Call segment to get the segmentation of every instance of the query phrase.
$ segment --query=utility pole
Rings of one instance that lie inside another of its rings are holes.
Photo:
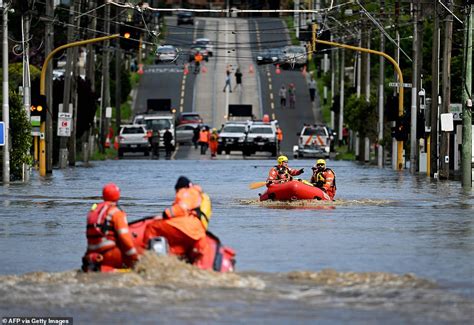
[[[110,106],[110,86],[109,65],[110,55],[109,51],[110,41],[108,40],[104,42],[102,61],[102,80],[101,103],[101,120],[100,141],[101,151],[105,153],[105,149],[104,145],[105,141],[105,136],[108,131],[108,125],[106,115],[106,108]],[[106,5],[104,12],[104,31],[106,35],[110,34],[110,5]]]
[[[46,71],[45,93],[47,102],[48,111],[46,115],[45,129],[46,149],[46,173],[52,173],[53,165],[53,118],[52,114],[53,110],[53,86],[52,73],[53,67],[49,65]],[[54,0],[46,0],[46,8],[45,15],[46,13],[45,32],[45,56],[53,50],[54,44],[54,29],[52,24],[54,17]]]
[[[71,135],[68,141],[68,156],[69,166],[75,166],[76,158],[76,140],[77,118],[78,103],[77,84],[77,79],[79,75],[79,67],[77,63],[78,59],[78,47],[72,48],[73,57],[73,61],[71,87],[71,101],[73,104],[73,113],[72,111],[73,121],[71,131]],[[74,6],[77,12],[81,12],[81,0],[76,0]],[[76,31],[80,29],[80,17],[75,20]],[[74,32],[74,42],[77,38],[77,32]]]
[[[473,5],[469,4],[466,9],[467,9],[464,25],[465,31],[464,62],[464,82],[462,98],[463,102],[462,139],[462,186],[465,188],[472,188],[472,169],[471,165],[472,153],[472,47],[473,43],[472,39],[473,17]]]
[[[451,77],[451,59],[452,41],[453,19],[452,15],[448,13],[445,18],[445,22],[443,54],[443,64],[442,87],[442,109],[441,113],[448,113],[449,111],[451,86],[450,87]],[[440,161],[440,166],[439,177],[445,179],[449,179],[449,132],[441,132]],[[447,5],[451,12],[453,8],[452,0],[448,0]]]
[[[345,75],[345,51],[343,48],[340,52],[340,59],[341,57],[340,66],[340,89],[339,100],[340,98],[339,107],[339,125],[338,129],[339,141],[341,143],[343,138],[343,134],[344,112],[344,97]],[[344,38],[342,38],[342,41],[344,41]]]
[[[10,141],[9,114],[9,85],[8,62],[8,12],[9,8],[7,4],[2,1],[0,2],[3,12],[3,34],[2,45],[3,49],[2,54],[3,58],[2,63],[3,74],[2,91],[2,115],[4,124],[5,142],[3,149],[3,184],[6,185],[10,183]]]
[[[398,22],[398,18],[400,14],[400,5],[399,0],[395,1],[395,29],[397,45],[395,52],[395,59],[398,66],[400,62],[400,38]],[[398,170],[398,142],[396,138],[392,137],[392,170]],[[399,92],[400,87],[395,87],[393,93],[394,96],[398,94],[400,97],[400,90]],[[391,123],[391,127],[395,127],[397,122],[393,121]],[[400,83],[397,73],[395,73],[395,79]]]
[[[333,102],[334,104],[335,88],[335,71],[336,63],[335,65],[336,60],[335,55],[335,50],[332,50],[331,53],[330,69],[331,71],[331,96],[330,101],[331,105],[330,116],[330,126],[333,131],[335,128],[335,116],[334,111],[332,108]],[[333,41],[333,37],[331,33],[330,39]]]
[[[420,44],[419,45],[418,32],[418,17],[420,8],[419,7],[420,5],[419,0],[415,0],[413,4],[413,37],[412,48],[413,52],[412,73],[411,103],[411,116],[410,139],[410,171],[412,174],[416,172],[417,152],[417,109],[418,87],[417,89],[418,81],[418,67],[419,63],[418,61],[419,57],[418,53]]]
[[[64,79],[63,106],[61,113],[72,113],[69,109],[71,90],[71,83],[73,68],[73,63],[75,67],[76,63],[74,59],[74,49],[68,47],[66,54],[66,63]],[[67,43],[71,43],[75,40],[74,25],[74,21],[75,7],[76,1],[71,1],[69,9],[69,23],[67,35]],[[67,137],[62,136],[60,139],[59,162],[59,167],[62,169],[66,168],[68,157],[67,141],[68,141]],[[75,123],[72,123],[73,128]],[[73,114],[73,120],[75,118]]]
[[[366,101],[368,100],[367,91],[367,86],[370,82],[368,74],[368,53],[362,51],[361,56],[361,94],[364,94]],[[359,134],[359,154],[358,159],[361,163],[365,161],[365,134]],[[369,37],[367,33],[368,30],[366,22],[364,21],[362,26],[361,37],[361,48],[368,48],[368,39]]]
[[[120,42],[117,38],[115,45],[116,45],[115,58],[115,93],[116,115],[116,134],[118,135],[120,130],[121,118],[121,71],[122,53],[120,47]],[[116,19],[120,22],[120,10],[121,10],[118,6],[116,9],[117,16],[116,14]],[[115,24],[115,30],[118,35],[120,32],[119,28],[119,24]]]
[[[91,43],[87,45],[86,70],[86,80],[89,81],[92,93],[95,93],[95,52],[94,48]],[[94,136],[91,137],[91,128],[92,130],[96,127],[94,125],[88,128],[83,137],[83,149],[82,147],[83,161],[84,163],[88,163],[90,155],[93,153],[94,145]],[[97,21],[95,8],[96,8],[96,1],[92,0],[93,1],[89,1],[89,6],[88,10],[91,11],[89,17],[89,21],[88,26],[89,30],[88,34],[89,34],[88,38],[94,38],[95,36],[96,23]]]
[[[378,142],[377,163],[378,167],[382,169],[383,165],[384,148],[382,143],[384,132],[384,75],[385,77],[384,68],[384,63],[385,61],[383,57],[379,57],[379,80],[378,103]],[[380,31],[380,52],[385,52],[384,34]],[[381,3],[381,8],[382,16],[384,13],[384,0]]]
[[[23,53],[23,102],[24,108],[28,121],[30,120],[31,94],[31,85],[29,63],[29,38],[30,14],[29,10],[21,17],[22,23],[22,31]],[[27,164],[23,164],[23,181],[29,181],[29,167]]]
[[[438,172],[438,143],[439,139],[438,132],[439,106],[439,73],[440,39],[440,34],[438,6],[438,2],[434,1],[434,23],[433,32],[432,55],[432,60],[431,64],[432,68],[432,95],[431,108],[430,112],[431,116],[430,118],[431,130],[429,138],[430,146],[429,158],[430,164],[429,172],[431,176]]]

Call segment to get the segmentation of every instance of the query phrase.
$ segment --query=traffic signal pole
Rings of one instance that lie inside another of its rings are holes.
[[[338,43],[322,40],[316,39],[315,42],[318,43],[350,50],[369,53],[381,56],[385,58],[392,63],[398,75],[399,79],[399,87],[400,91],[399,98],[399,117],[403,117],[403,104],[404,98],[403,79],[403,75],[399,66],[393,58],[387,54],[379,51]],[[403,141],[398,141],[397,152],[397,170],[401,170],[403,166],[402,158],[403,146]]]
[[[43,64],[40,77],[40,95],[46,95],[45,88],[46,71],[49,63],[57,52],[68,48],[80,46],[88,44],[100,42],[120,37],[120,34],[114,34],[112,35],[79,41],[66,44],[59,47],[50,52],[46,58]],[[52,141],[52,139],[46,139],[44,135],[45,130],[45,121],[41,121],[40,131],[43,136],[40,137],[40,153],[39,166],[41,176],[46,176],[46,153],[45,155],[46,144],[48,141]],[[52,114],[52,108],[47,108],[47,114]]]

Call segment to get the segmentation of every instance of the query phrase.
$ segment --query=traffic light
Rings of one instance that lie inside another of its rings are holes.
[[[134,51],[138,50],[140,37],[140,30],[133,26],[129,25],[120,25],[120,46],[123,50],[128,51]]]
[[[406,141],[408,140],[409,130],[409,124],[406,116],[400,116],[396,121],[396,126],[392,127],[391,131],[392,137],[393,137],[398,141]]]
[[[32,97],[32,103],[30,108],[31,114],[31,116],[40,116],[42,122],[46,120],[47,107],[46,100],[46,96],[44,95],[38,95],[40,96],[36,98]]]

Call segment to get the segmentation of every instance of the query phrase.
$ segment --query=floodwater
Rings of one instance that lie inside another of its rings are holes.
[[[204,161],[121,160],[92,163],[92,167],[79,167],[67,170],[55,170],[53,178],[39,179],[34,175],[30,184],[15,184],[0,188],[0,316],[56,316],[73,317],[76,323],[228,323],[303,324],[310,323],[403,324],[412,323],[465,324],[474,322],[474,192],[463,192],[458,182],[440,182],[402,172],[359,165],[351,162],[328,161],[328,165],[336,170],[338,190],[335,202],[259,203],[258,196],[264,189],[248,190],[249,183],[264,180],[273,162],[268,160],[226,160]],[[83,274],[78,271],[85,248],[85,219],[89,207],[100,198],[101,187],[111,180],[122,188],[121,204],[131,220],[160,213],[173,201],[175,181],[181,175],[186,175],[210,194],[213,204],[210,230],[237,252],[236,274],[221,274],[200,270],[169,257],[145,256],[135,272],[115,274]],[[290,161],[290,167],[305,168],[307,179],[313,160]]]

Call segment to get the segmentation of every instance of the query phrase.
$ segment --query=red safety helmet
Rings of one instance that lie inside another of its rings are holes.
[[[106,184],[103,188],[103,197],[104,201],[110,201],[114,202],[119,200],[120,198],[120,189],[117,185],[113,183],[108,183],[110,184]]]

